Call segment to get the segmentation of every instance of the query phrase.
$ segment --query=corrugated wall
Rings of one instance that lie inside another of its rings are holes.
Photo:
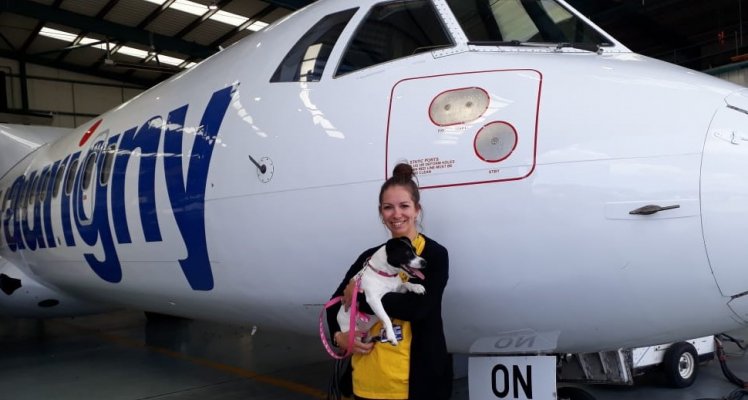
[[[37,114],[51,115],[51,126],[73,128],[82,124],[94,117],[126,101],[144,90],[119,82],[27,63],[26,67],[28,100],[28,111]],[[19,66],[17,61],[0,58],[0,71],[6,72],[6,95],[8,108],[13,111],[19,111],[23,109]],[[0,122],[18,123],[18,121],[8,120],[3,121],[0,117]]]
[[[748,62],[744,61],[722,66],[705,71],[707,73],[719,78],[744,86],[748,86],[748,79],[745,74],[748,74]]]
[[[737,69],[723,72],[713,75],[715,76],[740,85],[744,86],[748,86],[748,68]]]

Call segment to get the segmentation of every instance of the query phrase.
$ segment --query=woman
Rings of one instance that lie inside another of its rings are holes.
[[[353,393],[357,399],[400,399],[419,400],[449,399],[452,389],[452,360],[447,352],[441,315],[441,305],[443,292],[448,280],[448,252],[444,247],[419,232],[417,228],[417,219],[421,212],[420,196],[411,165],[399,164],[394,168],[393,176],[382,185],[379,197],[379,212],[383,223],[393,237],[408,237],[412,242],[417,253],[427,261],[424,282],[412,277],[414,283],[421,283],[426,287],[426,293],[422,295],[411,293],[388,293],[382,299],[385,310],[392,319],[399,342],[395,347],[385,341],[381,322],[377,322],[369,333],[369,337],[382,336],[382,341],[364,344],[359,338],[355,341],[351,363],[352,367]],[[350,300],[353,289],[352,277],[362,268],[364,263],[379,247],[375,247],[362,253],[349,270],[333,296],[346,295],[346,300]],[[336,319],[338,308],[334,306],[328,309],[327,317],[333,342],[345,352],[348,345],[347,333],[342,333]],[[358,294],[357,299],[360,310],[373,315],[363,294]]]

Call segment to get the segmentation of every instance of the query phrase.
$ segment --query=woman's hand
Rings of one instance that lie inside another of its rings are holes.
[[[369,354],[374,346],[374,343],[366,343],[362,342],[360,332],[357,332],[353,343],[353,349],[352,353],[357,354]],[[347,352],[349,343],[348,333],[339,331],[334,334],[334,340],[337,346]]]
[[[343,295],[343,301],[344,311],[348,311],[351,305],[354,294],[355,286],[355,278],[350,280],[347,286],[345,287]],[[362,291],[359,289],[360,293]]]

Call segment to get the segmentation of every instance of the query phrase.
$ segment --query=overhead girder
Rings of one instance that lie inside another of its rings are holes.
[[[89,32],[81,31],[76,39],[72,44],[70,48],[61,52],[57,55],[57,60],[63,60],[71,51],[75,49],[75,46],[80,44],[80,40]],[[118,4],[119,0],[110,0],[96,15],[95,19],[102,19]]]
[[[262,0],[266,3],[276,6],[292,10],[296,10],[304,7],[314,2],[314,0]]]
[[[199,58],[206,58],[215,53],[217,49],[191,42],[146,31],[136,28],[102,20],[61,9],[55,8],[27,0],[0,1],[0,11],[6,11],[12,13],[76,28],[85,31],[98,33],[116,41],[133,42],[150,47],[152,46],[158,51],[168,50]]]
[[[140,79],[133,77],[126,77],[119,73],[109,72],[96,68],[92,68],[68,63],[44,57],[28,55],[22,55],[16,52],[5,50],[0,50],[0,57],[11,59],[21,62],[25,62],[64,70],[113,80],[122,81],[146,88],[154,85],[159,81],[154,80]]]

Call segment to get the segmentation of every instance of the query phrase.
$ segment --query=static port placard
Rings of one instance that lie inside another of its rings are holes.
[[[524,179],[535,171],[538,113],[543,74],[536,70],[518,69],[474,72],[409,78],[397,82],[393,87],[390,98],[390,112],[386,135],[385,178],[389,176],[396,163],[406,160],[413,165],[422,188],[432,188],[493,183]]]

